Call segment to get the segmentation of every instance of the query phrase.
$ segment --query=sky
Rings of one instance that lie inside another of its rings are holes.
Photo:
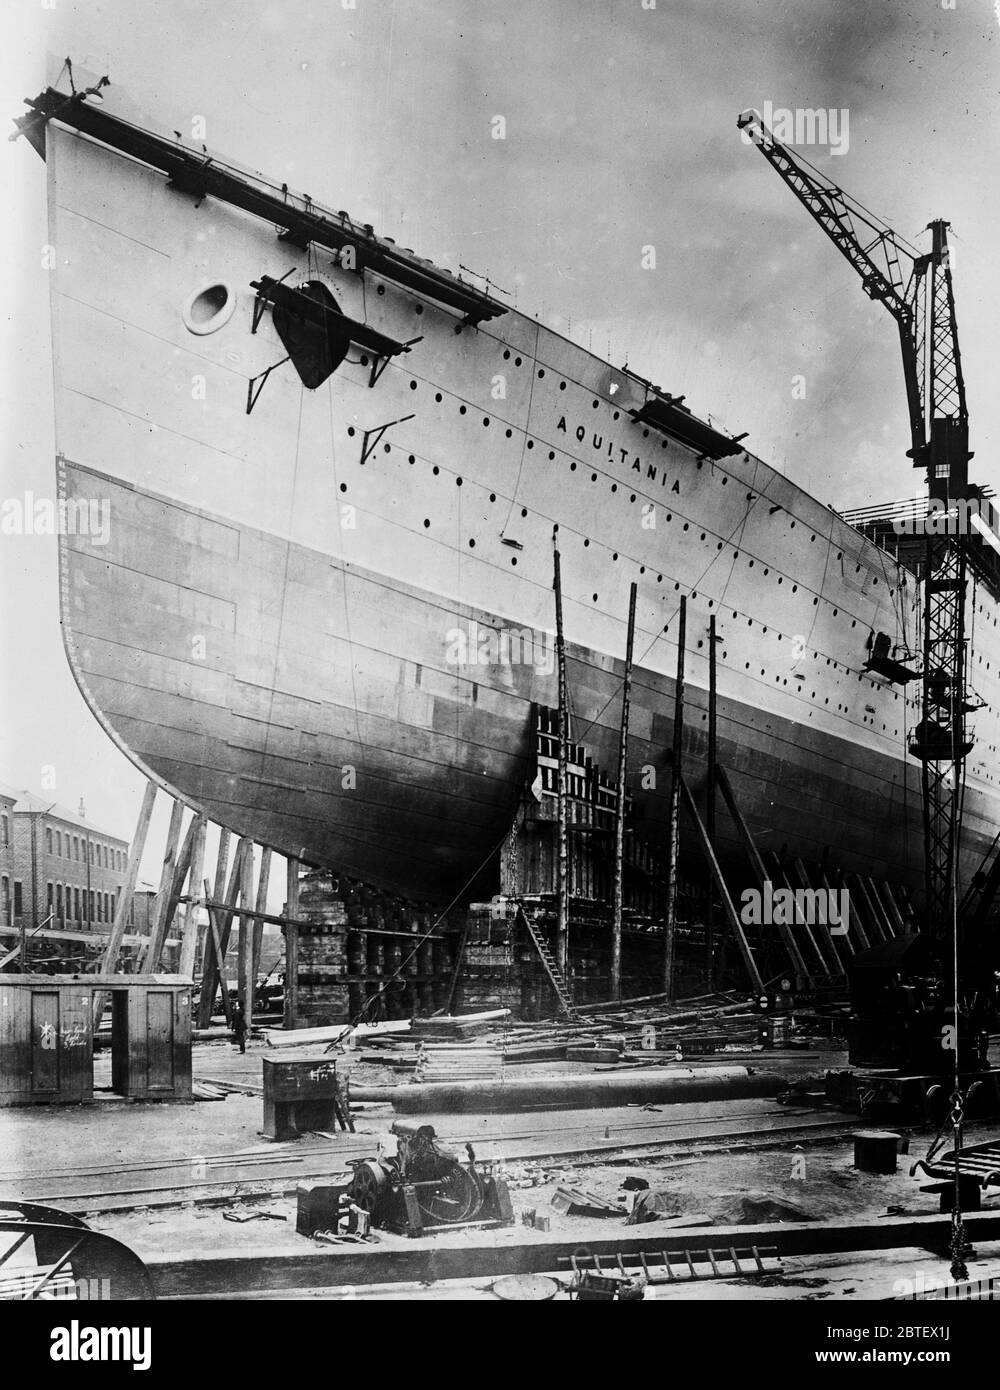
[[[0,25],[0,111],[11,120],[70,55],[79,70],[111,78],[107,108],[161,131],[191,133],[200,117],[208,149],[285,182],[447,267],[484,274],[503,297],[591,350],[638,371],[732,434],[746,431],[748,448],[837,509],[915,495],[897,337],[887,313],[865,297],[854,273],[735,123],[742,108],[835,111],[843,153],[812,145],[799,152],[923,250],[931,218],[949,219],[976,481],[1000,487],[993,451],[1000,433],[1000,397],[993,380],[1000,293],[993,245],[1000,217],[1000,0],[210,0],[5,0]],[[83,795],[91,821],[130,838],[145,780],[103,734],[76,688],[61,646],[53,537],[0,535],[0,779],[75,806]],[[4,262],[8,277],[0,386],[0,499],[54,495],[44,167],[26,141],[0,142]],[[142,874],[156,882],[169,808],[161,794]],[[280,904],[285,874],[276,865],[270,904]]]

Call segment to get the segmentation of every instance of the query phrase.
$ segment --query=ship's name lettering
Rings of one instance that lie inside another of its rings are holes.
[[[589,436],[591,445],[596,451],[604,453],[606,444],[606,456],[613,460],[617,454],[622,464],[653,482],[659,478],[660,485],[666,487],[668,483],[667,472],[658,470],[653,464],[644,464],[640,455],[631,453],[628,449],[617,445],[610,438],[606,441],[603,435],[595,431],[589,431],[582,424],[576,426],[572,431],[578,443],[584,444]],[[566,416],[561,416],[558,421],[557,430],[569,435],[570,431]],[[679,480],[674,479],[669,490],[676,493],[680,493]]]

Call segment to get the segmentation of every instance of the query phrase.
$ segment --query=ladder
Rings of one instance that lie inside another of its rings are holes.
[[[525,912],[523,906],[519,906],[518,911],[520,919],[525,927],[537,951],[556,996],[562,1013],[570,1019],[577,1017],[577,1012],[571,1000],[568,985],[548,947],[543,935],[538,931]]]

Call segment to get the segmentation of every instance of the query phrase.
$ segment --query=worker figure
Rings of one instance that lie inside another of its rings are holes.
[[[246,1048],[247,1022],[242,1003],[238,1001],[233,1008],[231,1026],[233,1035],[241,1053],[245,1053]]]

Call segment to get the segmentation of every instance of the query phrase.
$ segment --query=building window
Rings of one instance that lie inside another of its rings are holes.
[[[53,833],[51,827],[46,827],[45,834],[45,848],[47,853],[51,854],[53,850]]]
[[[105,845],[104,858],[104,866],[106,869],[110,868],[110,859],[109,848]]]
[[[92,923],[95,919],[95,890],[90,890],[89,895],[89,908],[90,908],[88,921]]]
[[[10,922],[10,895],[9,878],[3,875],[0,879],[0,921],[7,926]]]
[[[23,912],[22,881],[14,880],[14,917],[21,917]]]
[[[93,842],[88,842],[89,846],[89,859],[92,866],[94,863],[94,846]]]
[[[109,923],[112,919],[110,894],[105,893],[105,917]]]
[[[60,921],[64,921],[63,908],[63,884],[56,884],[56,918]]]
[[[74,919],[78,922],[82,922],[81,911],[81,897],[80,890],[78,887],[74,889]]]
[[[47,882],[47,914],[52,916],[54,909],[54,884],[51,882]]]
[[[9,817],[7,813],[3,813],[0,817],[0,836],[2,836],[2,843],[4,846],[9,845]]]
[[[75,836],[73,838],[73,858],[79,862],[80,856],[79,837]]]
[[[61,832],[57,829],[55,832],[55,845],[54,852],[57,857],[61,857],[62,853],[62,841]]]
[[[103,909],[102,896],[99,891],[96,896],[97,920],[99,923],[103,921]]]

